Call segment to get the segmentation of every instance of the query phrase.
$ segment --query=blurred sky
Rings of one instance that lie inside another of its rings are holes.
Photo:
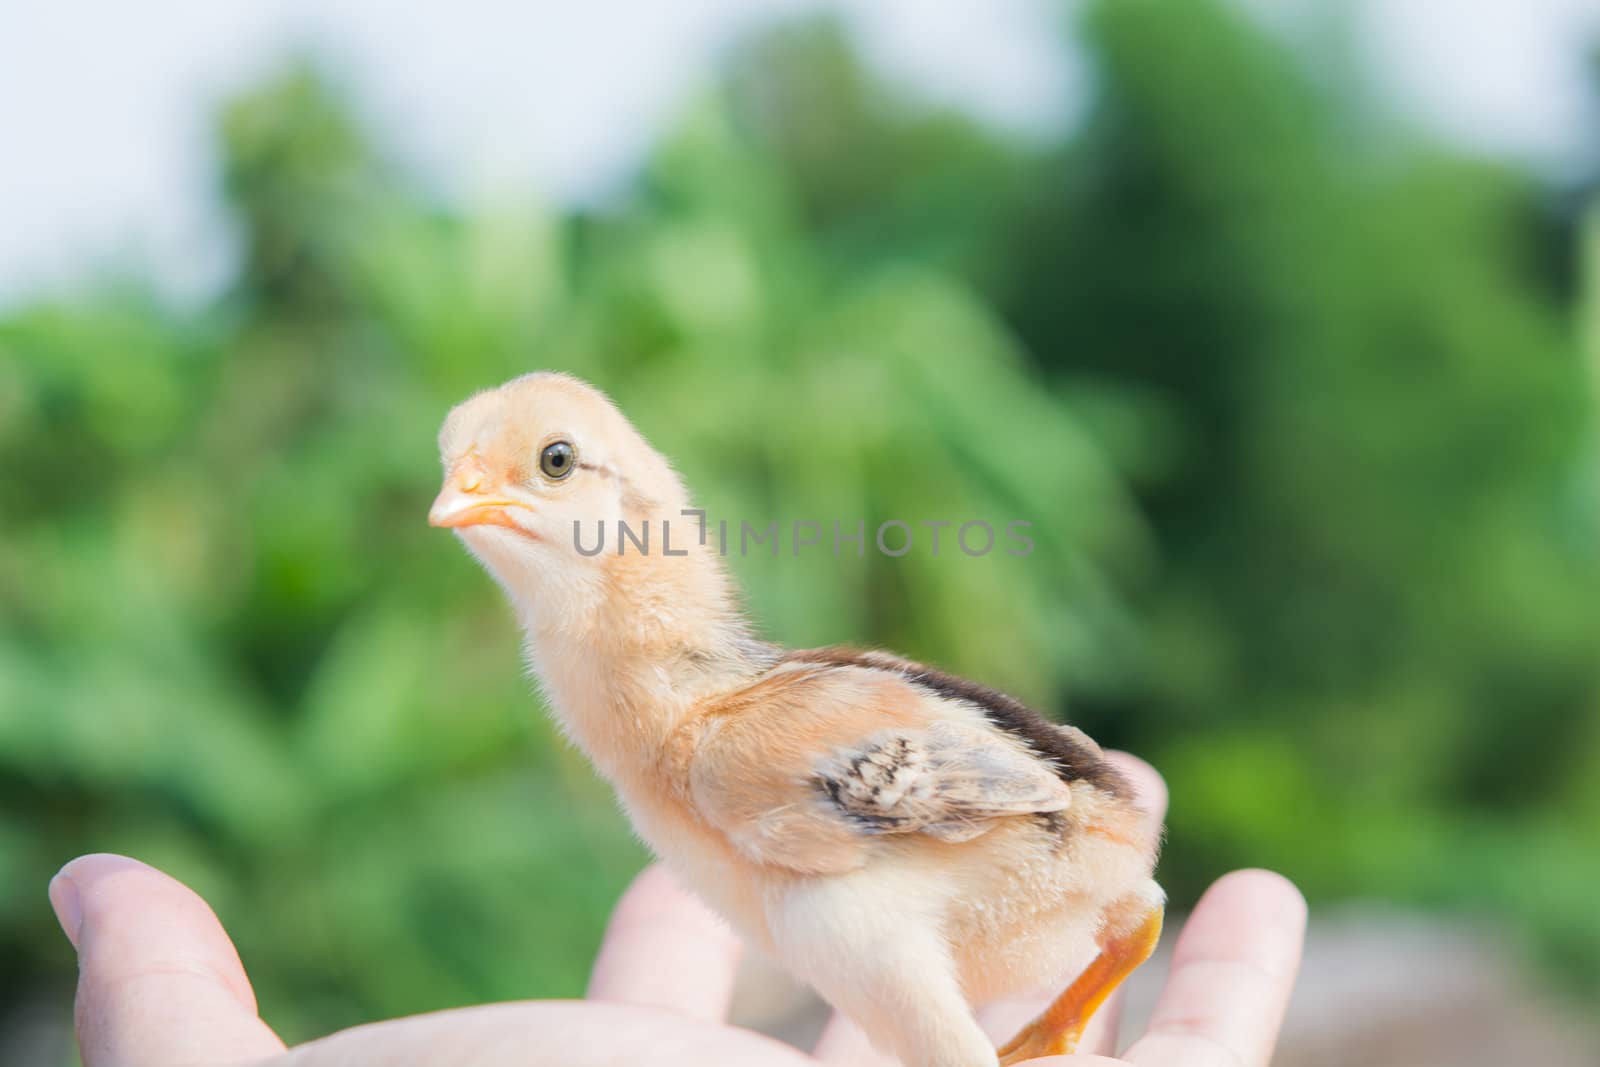
[[[208,144],[209,104],[265,73],[286,53],[304,45],[334,61],[406,158],[445,190],[473,195],[531,181],[559,200],[600,200],[612,189],[677,101],[713,68],[714,58],[744,29],[783,15],[825,7],[843,10],[878,64],[933,94],[1027,132],[1070,118],[1087,85],[1081,69],[1057,45],[1061,0],[592,0],[455,0],[448,4],[407,4],[381,0],[145,0],[137,5],[85,0],[0,0],[0,306],[80,280],[99,266],[150,264],[164,287],[180,296],[204,294],[225,272],[229,252],[216,206]],[[1353,0],[1362,50],[1406,113],[1460,141],[1558,169],[1571,164],[1593,115],[1585,95],[1584,57],[1600,29],[1600,0]],[[1328,0],[1239,0],[1280,26],[1328,5]]]

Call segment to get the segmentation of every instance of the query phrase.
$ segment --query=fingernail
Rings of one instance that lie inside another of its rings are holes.
[[[64,933],[76,949],[78,945],[79,933],[82,919],[78,888],[71,878],[64,873],[59,873],[49,883],[48,894],[50,902]]]

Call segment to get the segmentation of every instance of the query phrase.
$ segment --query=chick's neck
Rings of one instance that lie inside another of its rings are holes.
[[[746,684],[777,660],[778,649],[756,639],[737,604],[733,586],[713,548],[694,546],[685,557],[630,554],[609,558],[570,612],[558,622],[532,625],[527,619],[530,658],[564,731],[618,787],[647,784],[658,768],[673,732],[701,702]]]

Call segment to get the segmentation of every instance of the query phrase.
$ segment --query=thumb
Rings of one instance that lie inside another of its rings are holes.
[[[75,1008],[78,1038],[84,1067],[145,1067],[253,1060],[283,1052],[284,1045],[257,1016],[254,996],[235,949],[210,908],[190,889],[152,868],[126,857],[98,853],[73,860],[51,881],[49,897],[64,931],[79,953],[79,979]]]

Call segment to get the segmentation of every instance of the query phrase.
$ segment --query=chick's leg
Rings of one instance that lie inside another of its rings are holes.
[[[1164,913],[1163,903],[1143,894],[1121,900],[1109,910],[1111,921],[1098,939],[1100,953],[1047,1009],[998,1050],[1001,1067],[1044,1056],[1069,1054],[1075,1051],[1089,1020],[1121,982],[1152,954],[1160,937]]]
[[[939,902],[931,899],[926,877],[918,871],[907,875],[882,866],[865,871],[811,880],[793,886],[770,898],[767,915],[777,954],[794,974],[810,983],[833,1007],[853,1019],[876,1047],[915,1067],[997,1067],[996,1050],[977,1022],[961,990],[949,948],[939,928]]]

